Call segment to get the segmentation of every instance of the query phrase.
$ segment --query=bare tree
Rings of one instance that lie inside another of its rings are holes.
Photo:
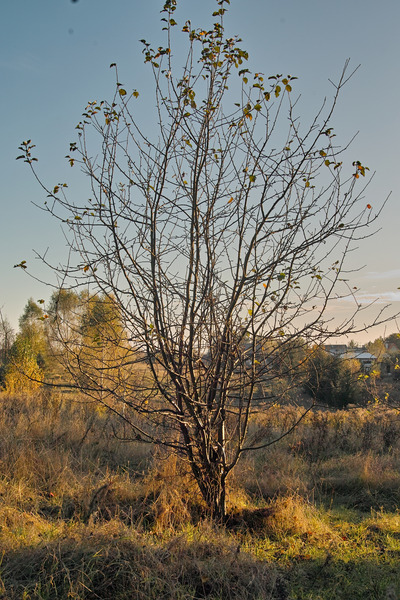
[[[369,234],[365,228],[375,220],[359,186],[367,168],[359,161],[343,165],[330,121],[340,93],[350,76],[347,62],[329,103],[325,102],[308,127],[299,122],[293,88],[295,77],[278,75],[265,79],[261,72],[251,73],[244,65],[248,58],[237,37],[225,37],[224,16],[228,0],[218,0],[211,30],[193,29],[189,21],[182,27],[189,47],[184,64],[173,52],[176,0],[167,0],[163,11],[167,42],[156,50],[142,39],[144,57],[153,72],[155,88],[154,126],[158,126],[158,135],[146,134],[138,119],[139,92],[127,90],[118,80],[112,102],[90,102],[78,127],[78,142],[70,145],[69,163],[79,165],[91,183],[90,200],[69,200],[63,183],[47,189],[48,197],[45,209],[63,222],[70,248],[67,264],[57,267],[63,287],[88,289],[114,305],[125,333],[104,327],[99,337],[116,351],[97,352],[95,361],[80,327],[58,326],[75,384],[117,413],[131,428],[131,438],[166,446],[188,462],[206,504],[215,518],[224,519],[226,508],[226,479],[243,454],[272,442],[257,443],[247,435],[251,412],[268,409],[275,378],[294,384],[303,359],[292,360],[294,348],[307,348],[337,335],[356,331],[355,310],[344,322],[334,322],[325,316],[328,305],[341,294],[349,294],[344,274],[346,256],[357,241]],[[34,166],[33,145],[29,139],[21,145],[22,155],[40,182]]]
[[[0,311],[0,386],[3,387],[5,382],[5,375],[6,367],[9,361],[12,347],[15,340],[15,335],[13,330],[10,324]]]

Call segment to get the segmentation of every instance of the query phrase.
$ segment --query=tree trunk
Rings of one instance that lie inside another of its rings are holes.
[[[212,520],[219,523],[223,523],[225,521],[226,513],[226,475],[222,472],[222,466],[217,463],[210,463],[208,467],[205,471],[194,467],[193,472],[203,498],[205,502],[210,516]]]

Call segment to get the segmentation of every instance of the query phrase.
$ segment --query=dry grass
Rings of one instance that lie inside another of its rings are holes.
[[[189,473],[174,457],[165,456],[147,446],[122,444],[112,436],[112,429],[119,426],[106,415],[96,411],[94,406],[59,397],[22,398],[1,396],[0,401],[0,592],[1,600],[70,598],[81,599],[196,600],[201,598],[247,600],[331,599],[400,598],[400,517],[397,509],[400,499],[400,424],[396,413],[362,410],[311,413],[291,436],[266,451],[243,459],[229,485],[229,518],[225,528],[214,528],[205,517],[204,507]],[[299,415],[295,407],[275,407],[266,419],[253,421],[251,434],[258,439],[274,439]]]
[[[385,411],[381,409],[356,409],[345,411],[317,411],[308,415],[291,436],[255,455],[246,457],[235,476],[245,489],[262,499],[272,498],[279,494],[288,494],[295,492],[307,498],[317,499],[329,505],[333,502],[363,509],[378,508],[394,509],[400,504],[400,414],[396,411]],[[300,409],[279,407],[264,419],[253,422],[253,435],[268,441],[275,439],[301,414]]]
[[[130,528],[125,527],[118,521],[111,521],[105,524],[90,527],[76,526],[60,540],[37,546],[29,551],[20,549],[9,554],[3,565],[2,579],[4,592],[10,600],[18,598],[85,598],[156,600],[160,599],[225,598],[234,600],[256,598],[278,598],[275,592],[279,577],[274,568],[246,554],[237,554],[237,548],[217,534],[211,540],[213,532],[198,530],[195,537],[189,541],[187,536],[180,535],[167,541],[161,541],[137,534]]]

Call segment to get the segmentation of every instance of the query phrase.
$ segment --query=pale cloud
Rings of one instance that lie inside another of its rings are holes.
[[[391,269],[393,270],[374,272],[369,272],[364,275],[365,280],[366,279],[372,280],[381,279],[400,279],[400,269]]]
[[[354,296],[350,295],[336,299],[338,303],[339,302],[356,303],[360,305],[369,305],[367,304],[383,305],[395,302],[400,302],[400,290],[390,291],[378,293],[364,292],[356,293]]]

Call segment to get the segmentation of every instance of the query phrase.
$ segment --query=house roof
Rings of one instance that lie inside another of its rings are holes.
[[[345,356],[347,358],[353,358],[358,360],[363,361],[367,360],[372,361],[376,360],[376,356],[366,351],[359,351],[355,350],[353,351],[347,352]]]

